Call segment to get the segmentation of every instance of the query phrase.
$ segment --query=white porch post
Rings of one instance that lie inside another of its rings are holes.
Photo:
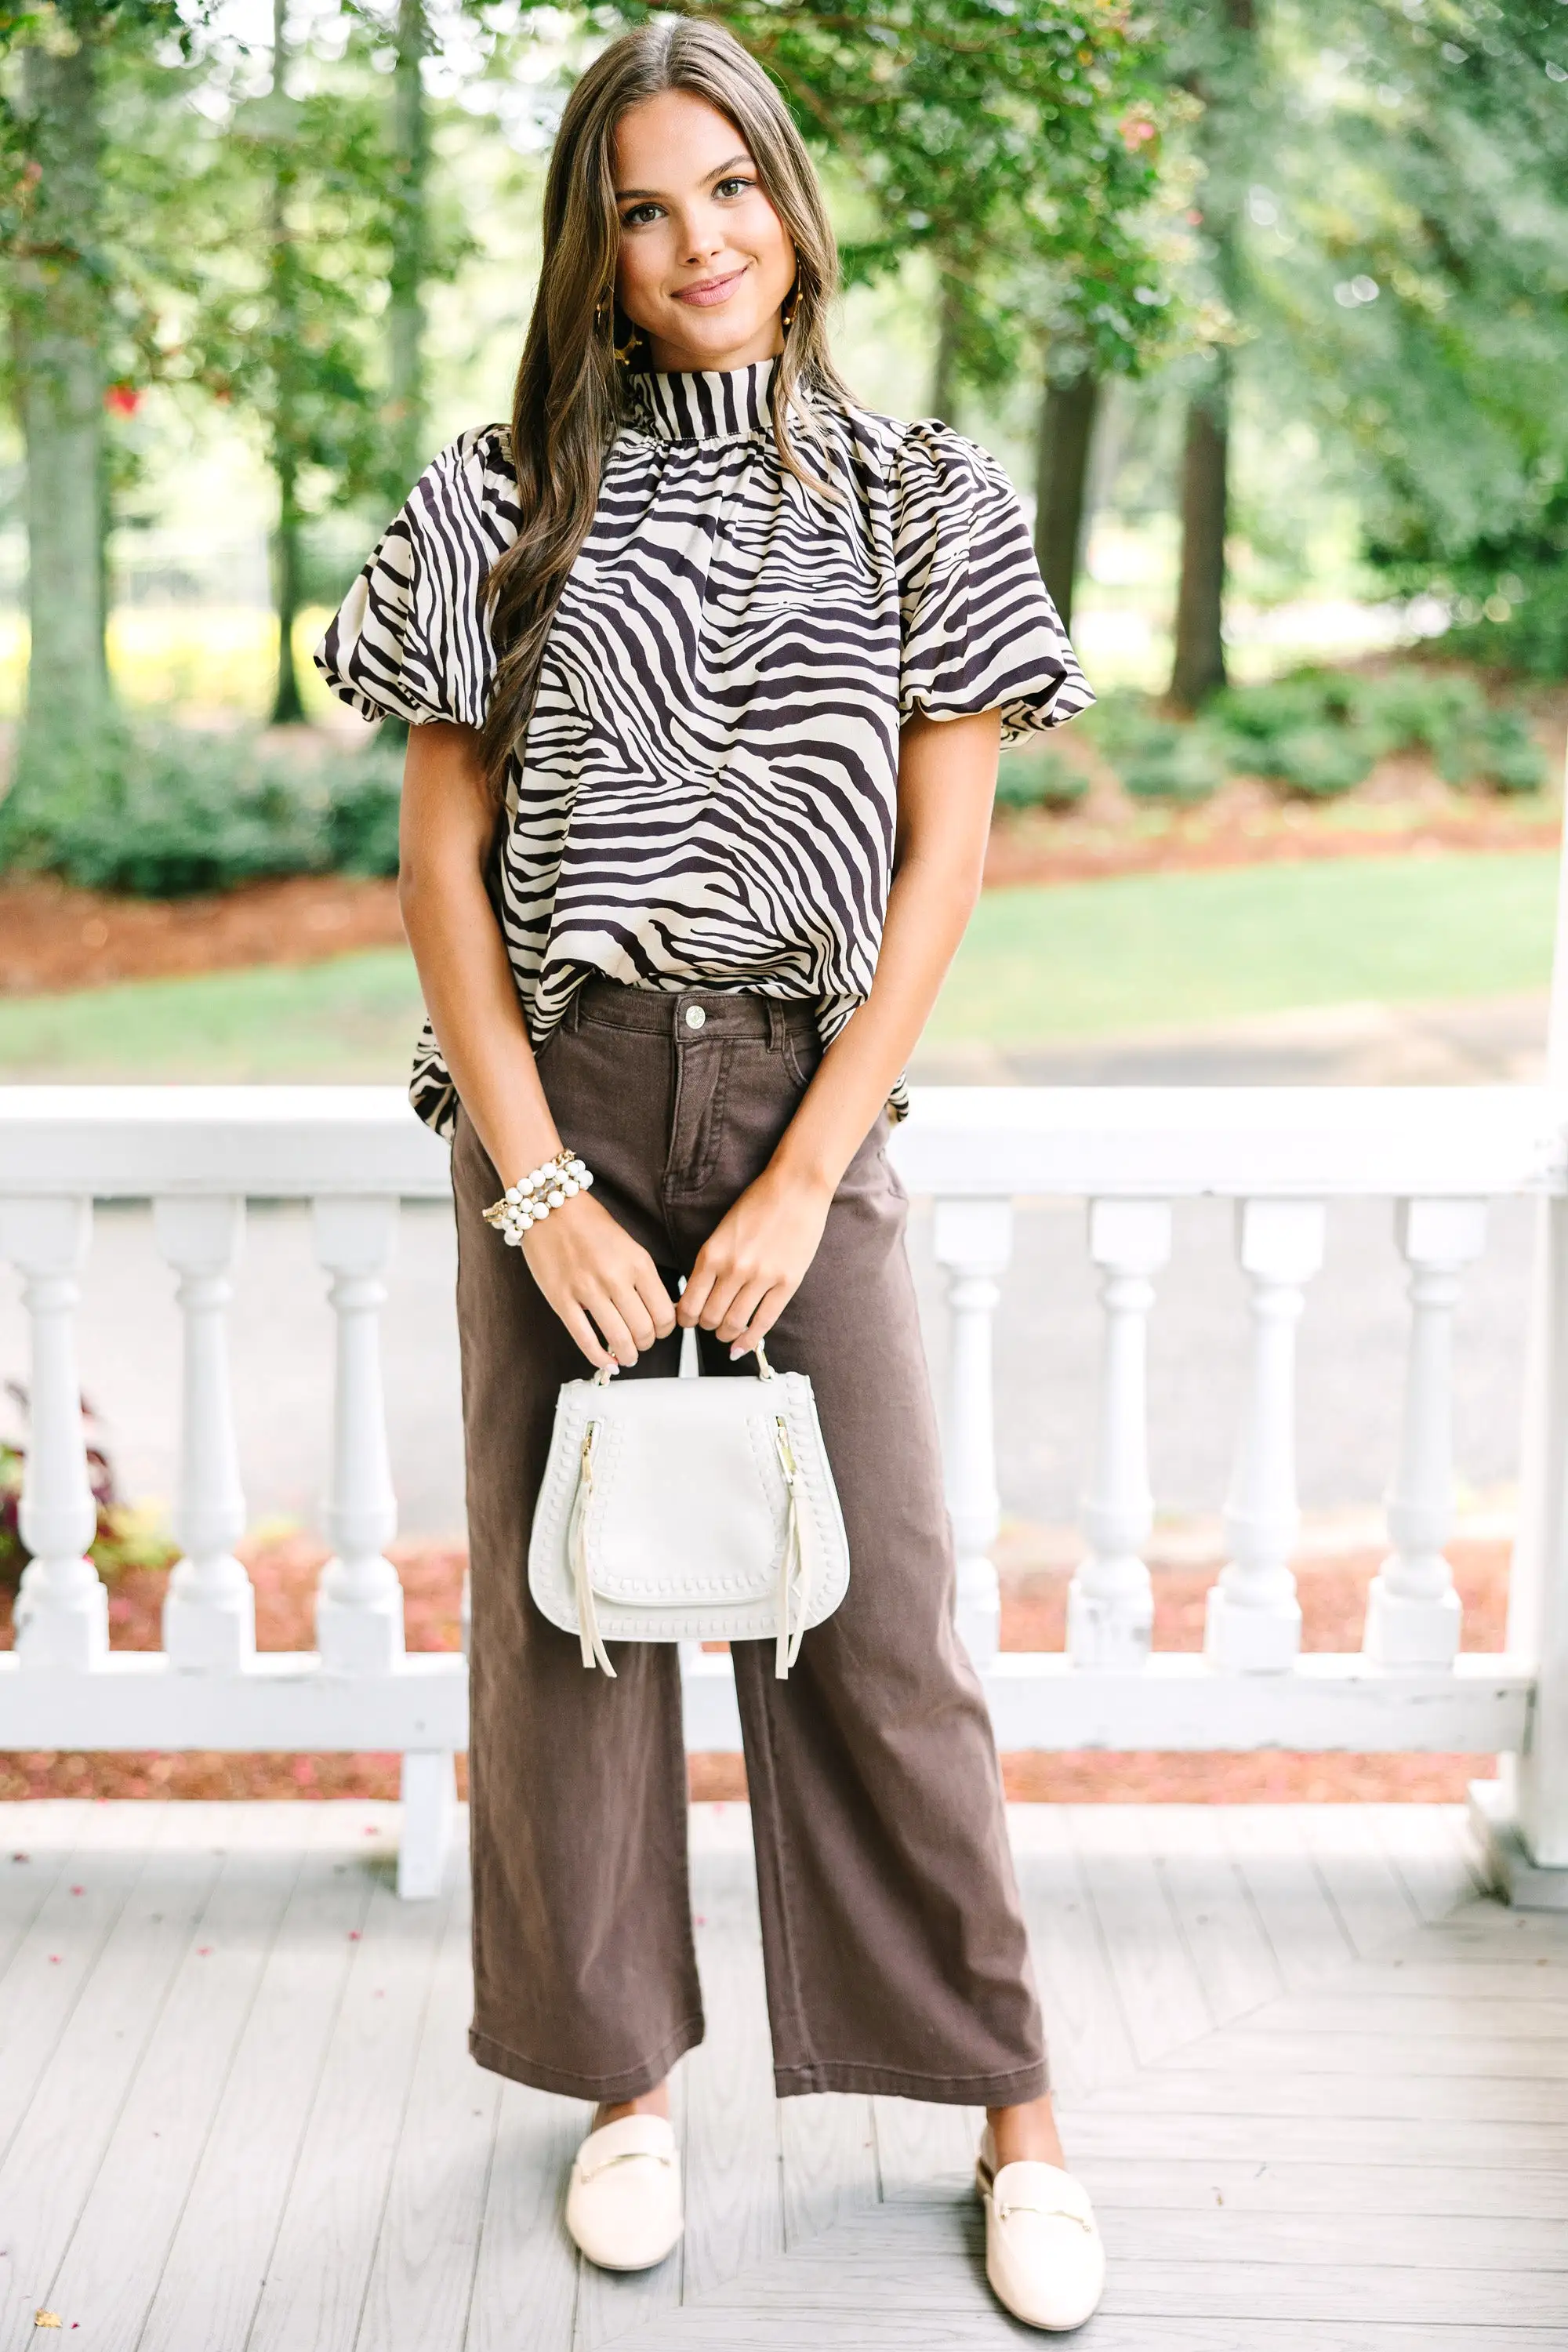
[[[1482,1200],[1408,1200],[1396,1204],[1396,1239],[1408,1265],[1412,1316],[1398,1468],[1386,1504],[1392,1551],[1371,1586],[1363,1641],[1365,1655],[1386,1668],[1415,1668],[1450,1664],[1458,1650],[1461,1612],[1445,1549],[1452,1520],[1452,1333],[1463,1268],[1479,1257],[1485,1246],[1488,1204]]]
[[[997,1280],[1012,1256],[1013,1211],[1006,1201],[939,1199],[934,1206],[934,1257],[949,1272],[948,1297],[951,1317],[951,1351],[945,1433],[944,1481],[957,1557],[956,1622],[974,1664],[984,1666],[994,1657],[998,1647],[1000,1603],[997,1573],[990,1554],[1001,1524],[995,1469],[993,1342],[994,1311],[1001,1296]]]
[[[1507,1649],[1532,1664],[1537,1680],[1525,1754],[1500,1758],[1499,1780],[1470,1784],[1471,1807],[1497,1888],[1515,1904],[1568,1909],[1568,1200],[1559,1196],[1538,1201],[1521,1453],[1520,1517],[1510,1575]],[[1546,1074],[1559,1143],[1568,1135],[1568,822],[1565,817],[1564,849],[1559,866]]]
[[[96,1531],[97,1512],[89,1477],[75,1343],[75,1311],[91,1231],[91,1202],[85,1198],[12,1197],[0,1211],[0,1245],[20,1271],[31,1334],[29,1422],[20,1518],[22,1539],[32,1556],[22,1578],[16,1611],[16,1650],[25,1667],[91,1668],[108,1650],[108,1592],[87,1553]]]
[[[1244,1201],[1237,1207],[1237,1253],[1250,1286],[1251,1362],[1237,1454],[1223,1517],[1229,1559],[1208,1595],[1205,1647],[1214,1664],[1244,1672],[1289,1670],[1300,1650],[1300,1611],[1289,1559],[1298,1530],[1295,1450],[1295,1341],[1305,1285],[1322,1264],[1326,1218],[1321,1202],[1267,1199]]]
[[[1104,1313],[1096,1442],[1090,1479],[1081,1509],[1081,1525],[1089,1548],[1068,1589],[1067,1647],[1075,1665],[1090,1670],[1136,1669],[1146,1662],[1152,1643],[1152,1600],[1150,1573],[1140,1553],[1152,1526],[1153,1505],[1147,1471],[1146,1327],[1155,1294],[1150,1278],[1170,1257],[1172,1223],[1170,1206],[1159,1202],[1099,1200],[1089,1204],[1089,1256],[1100,1272],[1100,1295]]]
[[[163,1647],[173,1665],[191,1671],[240,1672],[255,1654],[255,1601],[250,1578],[232,1549],[245,1528],[245,1501],[239,1473],[229,1373],[226,1319],[244,1225],[244,1202],[236,1196],[163,1197],[153,1202],[154,1233],[162,1255],[177,1271],[177,1296],[184,1320],[181,1455],[175,1531],[184,1553],[172,1572],[163,1610]]]
[[[396,1529],[396,1506],[390,1471],[381,1367],[379,1318],[386,1295],[383,1276],[395,1248],[398,1203],[392,1198],[324,1197],[313,1203],[316,1256],[331,1276],[330,1296],[336,1319],[336,1365],[331,1476],[324,1519],[335,1552],[321,1572],[316,1610],[318,1644],[324,1667],[346,1673],[388,1671],[404,1654],[403,1595],[397,1573],[383,1549]]]

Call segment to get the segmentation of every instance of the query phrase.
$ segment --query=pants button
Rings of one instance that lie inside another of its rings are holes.
[[[684,1015],[686,1025],[694,1030],[700,1029],[705,1024],[707,1017],[705,1010],[700,1004],[692,1003],[686,1008]]]

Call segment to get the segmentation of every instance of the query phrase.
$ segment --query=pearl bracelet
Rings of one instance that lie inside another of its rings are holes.
[[[565,1147],[558,1154],[508,1187],[501,1198],[482,1212],[485,1220],[498,1230],[508,1246],[519,1246],[527,1232],[577,1193],[588,1190],[595,1180],[584,1162]]]

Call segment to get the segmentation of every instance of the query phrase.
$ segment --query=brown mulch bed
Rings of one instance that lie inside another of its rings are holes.
[[[1131,802],[1088,741],[1068,731],[1062,753],[1089,782],[1086,797],[1069,813],[1000,811],[993,828],[984,874],[987,887],[1075,881],[1147,872],[1195,871],[1269,863],[1460,851],[1550,850],[1557,846],[1561,820],[1554,796],[1518,802],[1452,791],[1422,756],[1387,758],[1346,803],[1285,802],[1262,780],[1234,778],[1200,807],[1162,808]],[[174,901],[135,899],[73,888],[50,877],[0,877],[0,994],[64,992],[121,982],[273,964],[304,964],[358,949],[402,943],[395,881],[310,875],[245,885],[227,892]],[[1557,696],[1539,718],[1553,773],[1561,768],[1566,698]]]
[[[169,901],[119,897],[72,887],[50,877],[11,877],[0,881],[0,994],[65,992],[122,982],[274,964],[307,964],[354,950],[403,943],[395,881],[331,876],[302,876],[247,885],[226,893]]]
[[[1237,1755],[1081,1752],[1008,1755],[1003,1760],[1007,1795],[1016,1800],[1066,1801],[1459,1801],[1468,1780],[1490,1776],[1488,1759],[1447,1756]],[[397,1796],[397,1759],[384,1755],[47,1754],[0,1754],[0,1799],[92,1796],[247,1799]],[[312,1591],[325,1548],[298,1534],[241,1547],[257,1589],[258,1644],[271,1650],[310,1646]],[[1380,1556],[1371,1549],[1299,1562],[1306,1648],[1343,1651],[1359,1645],[1367,1587]],[[405,1545],[393,1550],[404,1581],[408,1646],[418,1651],[457,1648],[464,1555],[460,1548]],[[1450,1546],[1468,1649],[1496,1651],[1503,1645],[1509,1547],[1501,1541],[1466,1539]],[[1006,1649],[1060,1648],[1064,1639],[1068,1569],[1014,1567],[1004,1570],[1003,1643]],[[1155,1647],[1193,1653],[1202,1646],[1204,1599],[1215,1570],[1212,1564],[1156,1569]],[[164,1571],[133,1568],[116,1574],[110,1591],[110,1639],[116,1648],[156,1648]],[[701,1754],[690,1759],[693,1797],[742,1801],[747,1791],[739,1757]],[[0,1596],[0,1648],[10,1645],[10,1598]]]
[[[1131,803],[1090,752],[1068,745],[1090,788],[1078,806],[1066,813],[1001,811],[993,825],[984,872],[987,887],[1107,878],[1134,873],[1213,870],[1258,865],[1456,852],[1555,850],[1563,817],[1554,795],[1513,802],[1489,795],[1458,793],[1441,782],[1428,761],[1407,754],[1386,759],[1349,800],[1320,803],[1284,799],[1261,779],[1233,778],[1205,803],[1179,809]],[[1563,763],[1562,729],[1556,728],[1551,755],[1553,774]]]

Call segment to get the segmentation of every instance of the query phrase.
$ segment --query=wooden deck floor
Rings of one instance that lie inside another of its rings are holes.
[[[39,2309],[59,2315],[62,2342],[97,2352],[563,2352],[626,2338],[629,2352],[918,2352],[1041,2341],[1002,2318],[986,2297],[967,2174],[976,2126],[967,2113],[873,2099],[772,2099],[745,1809],[701,1809],[694,1825],[694,1885],[711,2037],[679,2077],[689,2218],[684,2249],[657,2273],[628,2282],[579,2268],[559,2225],[560,2184],[585,2110],[488,2078],[467,2060],[466,1888],[456,1863],[442,1903],[400,1906],[391,1890],[392,1808],[300,1805],[8,1805],[0,1820],[0,2352],[37,2344]],[[1459,1817],[1433,1808],[1018,1808],[1014,1823],[1071,2157],[1096,2195],[1112,2262],[1110,2290],[1084,2352],[1539,2352],[1568,2345],[1568,1917],[1511,1913],[1477,1896]]]

